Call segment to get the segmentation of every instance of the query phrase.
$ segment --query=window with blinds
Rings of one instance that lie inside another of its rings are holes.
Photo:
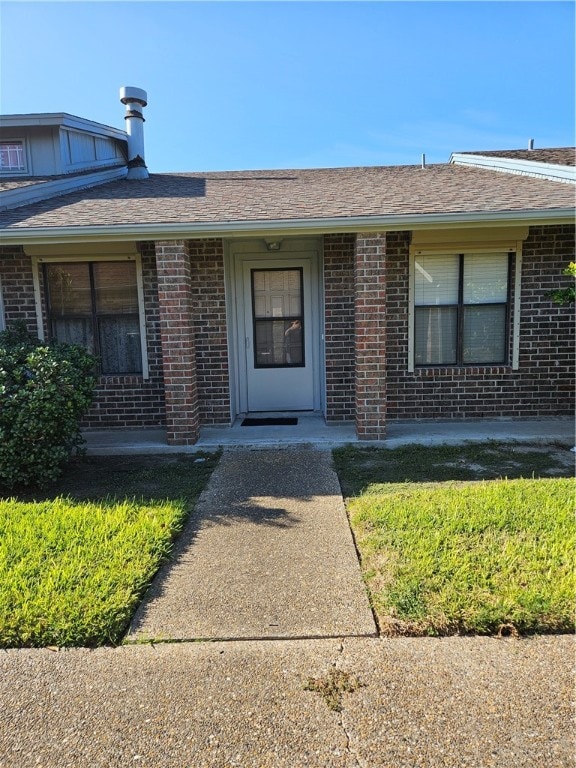
[[[509,311],[510,254],[505,253],[473,253],[475,254],[418,255],[415,260],[414,287],[414,361],[416,366],[445,365],[500,364],[507,363]]]
[[[102,374],[142,373],[142,362],[136,267],[133,261],[106,261],[104,262],[55,263],[45,264],[45,274],[48,291],[48,312],[51,336],[61,342],[82,345],[99,358]]]

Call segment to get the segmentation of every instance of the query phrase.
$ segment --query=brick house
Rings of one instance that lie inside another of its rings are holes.
[[[329,422],[355,422],[359,439],[384,439],[388,422],[395,420],[531,418],[571,415],[574,407],[574,310],[551,303],[550,290],[567,285],[561,270],[574,258],[574,148],[455,153],[446,164],[386,167],[149,174],[143,160],[142,111],[147,95],[138,89],[121,89],[129,120],[126,132],[64,114],[6,116],[0,120],[0,328],[22,319],[34,335],[85,344],[100,357],[100,373],[95,402],[84,424],[91,429],[165,427],[169,444],[193,445],[203,425],[228,425],[247,412],[316,411]]]

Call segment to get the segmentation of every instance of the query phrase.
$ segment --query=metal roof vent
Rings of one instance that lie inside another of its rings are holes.
[[[126,113],[125,118],[128,137],[128,179],[145,179],[149,177],[144,158],[144,141],[143,130],[144,118],[141,109],[147,105],[147,92],[139,88],[126,86],[120,88],[120,100],[126,107]]]

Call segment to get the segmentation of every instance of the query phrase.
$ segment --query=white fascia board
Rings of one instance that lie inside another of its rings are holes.
[[[88,242],[98,240],[106,241],[199,239],[204,238],[237,238],[269,235],[280,236],[314,235],[362,232],[399,231],[424,229],[487,227],[508,226],[513,223],[525,223],[533,225],[573,224],[576,213],[574,208],[525,210],[510,212],[485,212],[434,214],[418,214],[399,216],[342,217],[327,219],[311,219],[191,223],[187,224],[141,224],[69,227],[11,227],[0,230],[0,243],[41,244],[53,242]]]
[[[461,153],[452,153],[449,162],[458,165],[467,165],[496,171],[547,179],[569,183],[576,183],[576,167],[521,159],[515,159],[492,156],[472,155]]]
[[[66,113],[38,113],[36,114],[26,114],[0,115],[0,128],[11,128],[30,127],[61,126],[103,136],[113,137],[118,139],[127,140],[127,134],[125,131],[93,121]]]
[[[0,212],[13,209],[94,186],[114,180],[124,178],[127,173],[126,165],[119,165],[118,167],[101,171],[95,171],[89,174],[76,175],[35,184],[31,184],[18,188],[0,193]]]

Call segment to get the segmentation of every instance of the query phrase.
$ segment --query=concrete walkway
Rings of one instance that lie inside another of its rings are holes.
[[[337,637],[376,634],[338,482],[329,453],[303,446],[284,450],[230,450],[225,452],[180,540],[172,562],[161,571],[134,620],[128,638],[130,642],[146,639],[176,640],[317,637]]]
[[[573,445],[575,438],[574,421],[570,418],[560,417],[545,419],[511,420],[507,419],[493,420],[407,421],[389,422],[387,429],[387,438],[379,443],[358,441],[353,423],[326,424],[321,414],[306,412],[294,414],[276,414],[297,416],[298,424],[294,426],[270,426],[242,427],[242,416],[231,427],[202,427],[199,442],[192,446],[174,446],[166,444],[166,431],[160,429],[85,431],[87,453],[94,455],[193,453],[201,451],[214,451],[222,447],[279,448],[290,445],[313,445],[319,449],[329,450],[334,447],[351,443],[370,446],[379,445],[392,448],[411,443],[429,444],[459,444],[470,440],[479,441],[490,440],[524,442],[559,442]]]

